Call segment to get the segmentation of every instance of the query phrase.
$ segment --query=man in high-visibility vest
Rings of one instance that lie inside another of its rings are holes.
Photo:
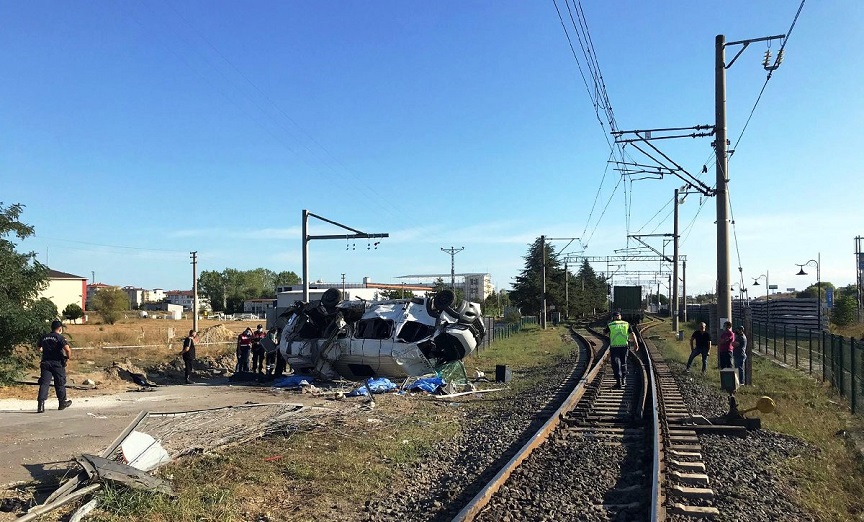
[[[605,330],[609,334],[610,342],[610,353],[614,377],[616,382],[615,387],[620,389],[625,382],[626,372],[626,359],[628,351],[628,341],[632,341],[635,350],[638,350],[638,345],[635,334],[630,328],[630,324],[622,320],[620,312],[614,312],[612,321],[610,322]]]

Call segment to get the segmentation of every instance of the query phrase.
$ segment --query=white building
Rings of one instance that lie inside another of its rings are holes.
[[[455,285],[456,289],[461,289],[466,299],[473,302],[481,303],[490,295],[495,294],[495,288],[492,282],[491,275],[487,273],[456,273],[452,277],[455,277]],[[399,276],[398,279],[411,279],[424,282],[419,284],[429,285],[434,286],[434,281],[438,279],[443,280],[448,287],[451,281],[451,273],[449,274],[432,274]]]
[[[38,297],[44,297],[52,301],[57,308],[59,315],[70,304],[76,304],[82,308],[82,310],[86,310],[86,303],[87,289],[86,278],[67,273],[49,269],[48,278],[48,286],[38,294]]]

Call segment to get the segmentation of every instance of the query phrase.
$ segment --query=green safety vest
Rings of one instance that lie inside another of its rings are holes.
[[[610,346],[617,347],[624,347],[628,346],[629,328],[629,324],[625,321],[613,321],[608,324],[610,332]]]

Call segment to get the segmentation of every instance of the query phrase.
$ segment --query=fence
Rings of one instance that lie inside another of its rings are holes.
[[[496,340],[509,338],[519,332],[527,325],[535,325],[539,324],[539,316],[522,316],[519,322],[509,323],[501,322],[497,322],[492,318],[484,318],[487,334],[477,351],[478,353],[492,345]]]
[[[862,398],[862,381],[864,381],[864,368],[861,351],[864,347],[864,341],[835,335],[823,330],[808,329],[776,323],[758,323],[754,321],[752,325],[751,341],[753,350],[772,357],[798,369],[806,371],[812,375],[820,376],[824,382],[829,382],[844,397],[848,399],[853,413],[861,412],[864,405]]]

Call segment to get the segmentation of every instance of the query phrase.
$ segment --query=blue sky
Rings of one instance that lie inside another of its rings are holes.
[[[440,248],[465,247],[455,258],[457,272],[490,272],[497,286],[506,288],[523,267],[528,246],[538,236],[582,238],[585,256],[606,256],[634,244],[627,234],[672,233],[671,202],[678,178],[618,182],[607,141],[552,1],[199,2],[154,0],[142,2],[0,2],[0,69],[0,201],[27,205],[21,220],[36,227],[36,236],[19,244],[55,269],[118,285],[170,288],[191,288],[190,250],[199,251],[199,270],[267,268],[301,273],[301,209],[367,232],[391,234],[374,250],[363,241],[314,241],[310,247],[310,279],[396,282],[404,274],[449,273],[451,257]],[[861,188],[863,2],[814,2],[807,2],[786,46],[784,64],[774,73],[730,163],[733,281],[741,265],[747,284],[767,270],[781,289],[814,283],[815,277],[795,277],[796,265],[822,254],[822,279],[841,285],[855,282],[854,236],[864,234]],[[787,33],[799,2],[610,0],[582,5],[618,127],[623,130],[713,124],[714,37],[722,33],[730,41]],[[682,253],[688,256],[688,294],[711,291],[716,277],[715,202],[692,195],[681,207]],[[728,133],[735,144],[766,76],[761,64],[766,43],[752,44],[728,71]],[[658,141],[658,146],[683,167],[714,185],[711,138]],[[342,233],[332,226],[312,220],[311,234]],[[628,270],[656,269],[631,263]]]

